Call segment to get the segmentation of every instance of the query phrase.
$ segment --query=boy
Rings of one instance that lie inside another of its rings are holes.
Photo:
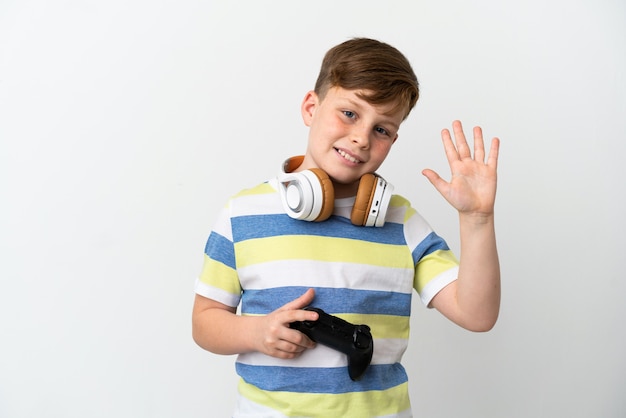
[[[474,128],[474,158],[464,136],[460,121],[453,122],[454,142],[448,129],[441,133],[452,176],[448,183],[430,169],[422,172],[459,214],[461,241],[460,262],[452,255],[444,240],[436,235],[420,215],[399,195],[389,196],[391,187],[377,177],[365,192],[381,205],[374,210],[361,206],[363,183],[379,168],[398,137],[398,129],[419,98],[418,81],[406,58],[392,46],[372,39],[355,38],[338,45],[327,52],[314,90],[306,94],[301,106],[302,117],[310,132],[305,156],[288,160],[277,178],[235,195],[223,210],[206,244],[204,267],[196,285],[196,297],[193,310],[193,337],[199,346],[217,354],[238,354],[236,369],[241,378],[235,417],[261,417],[311,416],[330,417],[411,417],[406,373],[400,363],[408,342],[411,295],[414,288],[423,302],[466,329],[485,332],[494,326],[499,312],[500,282],[494,227],[494,208],[499,140],[494,138],[486,161],[481,129]],[[298,321],[316,321],[319,313],[302,309],[311,305],[354,324],[368,324],[373,338],[373,359],[360,380],[352,380],[346,371],[346,354],[315,342],[289,325]],[[310,194],[306,183],[314,184]]]

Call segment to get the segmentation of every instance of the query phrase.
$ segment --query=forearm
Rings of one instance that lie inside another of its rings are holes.
[[[460,233],[461,243],[460,268],[456,288],[456,296],[458,308],[467,322],[466,327],[475,330],[489,330],[495,325],[499,312],[501,292],[499,262],[496,243],[494,221],[493,215],[472,215],[460,214]]]
[[[297,357],[306,349],[314,347],[315,343],[304,334],[289,327],[292,322],[299,321],[314,321],[318,319],[318,313],[301,309],[310,304],[315,295],[314,289],[308,289],[304,294],[267,315],[255,316],[242,316],[236,314],[236,309],[196,294],[192,316],[192,328],[193,338],[199,346],[214,353],[227,355],[244,353],[256,351],[279,358],[288,359]]]
[[[194,341],[202,348],[213,353],[227,355],[238,354],[256,350],[253,344],[252,331],[255,327],[254,322],[259,318],[241,316],[236,314],[234,309],[230,310],[216,307],[199,306],[195,305],[192,320],[192,331]]]

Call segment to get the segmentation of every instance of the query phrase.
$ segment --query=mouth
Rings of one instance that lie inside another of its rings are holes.
[[[358,164],[362,162],[358,159],[354,157],[342,150],[335,148],[335,149],[339,155],[343,157],[346,160],[354,164]]]

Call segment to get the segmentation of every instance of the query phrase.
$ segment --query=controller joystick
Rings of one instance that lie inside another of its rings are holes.
[[[373,353],[373,339],[371,335],[370,328],[366,325],[355,325],[335,316],[325,313],[322,309],[311,307],[306,307],[305,310],[315,311],[320,315],[317,321],[297,321],[290,324],[290,328],[298,330],[304,333],[312,340],[346,354],[348,358],[348,373],[350,378],[354,381],[359,380],[369,365],[371,361]]]

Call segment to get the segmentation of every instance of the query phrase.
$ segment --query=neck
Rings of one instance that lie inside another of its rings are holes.
[[[333,181],[333,186],[334,190],[335,198],[343,198],[352,197],[356,196],[358,188],[358,182],[353,183],[349,184],[343,184]]]

